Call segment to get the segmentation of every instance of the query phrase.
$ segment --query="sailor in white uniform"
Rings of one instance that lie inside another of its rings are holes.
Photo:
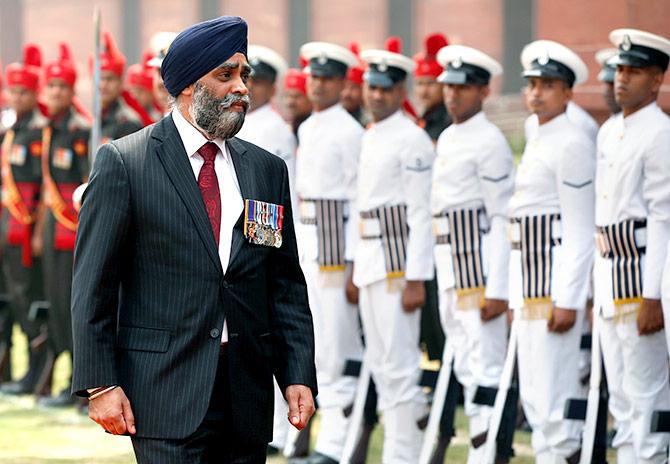
[[[668,434],[650,432],[652,412],[657,409],[670,409],[670,391],[668,385],[668,355],[663,327],[663,313],[661,301],[661,281],[670,235],[670,118],[657,106],[656,100],[670,56],[670,40],[647,32],[630,29],[619,29],[610,33],[610,40],[619,49],[616,57],[609,62],[617,66],[614,82],[616,101],[623,111],[608,120],[599,132],[597,150],[596,199],[597,252],[594,273],[595,302],[594,312],[599,318],[603,355],[608,382],[619,385],[628,402],[625,408],[609,406],[619,428],[615,444],[618,448],[618,462],[655,463],[667,462]]]
[[[329,464],[339,462],[346,437],[349,421],[347,412],[352,407],[358,379],[343,375],[346,360],[362,360],[363,352],[357,306],[348,302],[345,292],[347,271],[346,263],[352,261],[356,238],[356,214],[353,202],[356,190],[356,178],[363,128],[338,102],[348,68],[359,64],[356,56],[346,48],[330,43],[312,42],[301,46],[301,54],[309,63],[309,76],[307,82],[307,94],[313,105],[314,113],[299,126],[298,137],[299,141],[296,175],[296,188],[299,198],[299,212],[300,222],[297,235],[300,243],[301,263],[306,279],[315,332],[317,379],[319,390],[320,429],[314,454],[304,461],[310,464]]]
[[[538,116],[539,127],[532,139],[528,141],[516,177],[514,194],[509,203],[510,235],[513,250],[510,259],[510,305],[515,311],[514,317],[518,335],[518,364],[521,402],[532,430],[532,445],[538,464],[573,462],[578,459],[582,423],[562,418],[566,400],[580,396],[581,390],[578,368],[581,336],[593,257],[595,147],[583,131],[569,121],[565,112],[572,93],[572,85],[587,80],[588,70],[583,61],[572,51],[557,42],[540,40],[525,46],[521,57],[526,81],[525,96],[528,109]]]
[[[382,412],[384,428],[383,464],[405,464],[418,462],[422,435],[421,423],[427,416],[426,400],[419,384],[421,353],[419,347],[420,309],[425,300],[424,281],[432,279],[434,273],[432,252],[433,238],[430,229],[430,199],[431,169],[434,157],[433,143],[427,134],[402,112],[402,104],[406,97],[406,78],[415,66],[411,59],[400,54],[384,50],[365,50],[360,56],[369,66],[365,75],[364,99],[374,121],[364,135],[358,173],[357,206],[360,218],[360,235],[355,255],[353,281],[360,292],[360,311],[366,343],[365,359],[376,385],[379,398],[378,409]]]
[[[250,110],[247,114],[242,128],[237,137],[254,144],[274,154],[284,160],[288,169],[292,203],[296,206],[295,185],[295,161],[296,141],[291,129],[274,107],[271,101],[275,95],[277,79],[287,71],[287,65],[284,59],[276,52],[266,47],[257,45],[248,45],[248,60],[253,72],[247,84],[251,92],[251,101]],[[289,428],[286,418],[288,407],[280,389],[275,382],[275,388],[273,440],[270,444],[272,451],[284,449]]]
[[[269,48],[258,45],[249,45],[247,54],[249,63],[252,69],[251,77],[247,84],[251,93],[251,103],[250,110],[247,114],[243,125],[237,137],[254,144],[274,154],[284,160],[288,169],[292,203],[296,205],[295,186],[296,140],[289,125],[282,117],[271,102],[277,91],[277,84],[288,68],[287,63],[278,53]]]
[[[479,463],[491,413],[491,407],[474,404],[473,400],[478,386],[497,388],[504,363],[507,341],[507,322],[504,316],[508,307],[508,271],[510,246],[507,237],[507,204],[513,192],[514,182],[512,153],[502,132],[488,120],[481,107],[488,96],[490,79],[503,73],[500,64],[485,53],[467,46],[452,45],[440,49],[436,59],[445,70],[437,79],[443,86],[445,105],[454,122],[438,138],[437,155],[433,169],[431,208],[435,240],[435,261],[438,277],[441,317],[446,336],[454,342],[455,355],[454,372],[465,390],[465,411],[469,419],[471,444],[468,463]]]

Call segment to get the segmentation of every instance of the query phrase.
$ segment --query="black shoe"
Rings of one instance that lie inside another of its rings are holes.
[[[274,456],[279,455],[280,451],[279,448],[277,448],[271,445],[268,445],[267,448],[267,456]]]
[[[29,394],[33,393],[33,386],[28,383],[23,379],[19,381],[3,384],[0,390],[2,393],[10,395],[20,395]]]
[[[61,392],[58,396],[54,397],[42,397],[38,398],[37,403],[38,406],[46,407],[51,408],[58,408],[69,407],[75,405],[78,401],[76,397],[70,393],[69,388]]]
[[[305,460],[295,462],[289,459],[289,464],[338,464],[339,461],[317,452],[315,452],[306,458],[301,458]]]

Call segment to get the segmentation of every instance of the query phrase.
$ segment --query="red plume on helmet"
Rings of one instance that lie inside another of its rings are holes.
[[[75,66],[69,46],[65,43],[61,42],[59,45],[59,59],[46,64],[45,71],[45,79],[47,83],[52,79],[59,78],[66,82],[70,87],[74,87],[77,75]]]
[[[349,46],[350,51],[358,58],[359,63],[357,66],[349,68],[347,74],[346,79],[359,85],[363,85],[363,75],[365,71],[364,65],[361,61],[359,56],[360,50],[360,45],[356,42],[351,42]]]
[[[399,54],[402,53],[402,41],[400,37],[396,36],[391,36],[386,40],[385,45],[385,49],[388,51]]]
[[[37,45],[33,44],[27,44],[24,48],[23,63],[12,63],[7,66],[6,75],[7,86],[22,86],[33,91],[38,91],[42,61],[42,56],[41,51]]]
[[[415,77],[421,77],[426,76],[436,78],[442,72],[442,68],[436,60],[436,55],[440,49],[448,45],[448,41],[444,34],[438,33],[428,34],[424,41],[424,50],[414,55],[413,59],[415,60],[416,66],[414,73]]]
[[[100,61],[101,71],[110,71],[122,78],[126,63],[125,56],[121,53],[116,44],[116,43],[110,33],[104,31],[102,38],[102,49],[100,55]],[[93,56],[90,57],[89,63],[89,67],[92,73],[93,67]]]
[[[128,69],[126,79],[126,85],[131,86],[138,86],[150,91],[151,91],[153,87],[154,69],[148,65],[149,61],[153,58],[153,54],[149,50],[143,54],[142,62],[131,65]]]

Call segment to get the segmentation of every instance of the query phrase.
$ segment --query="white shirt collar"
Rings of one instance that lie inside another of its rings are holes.
[[[204,135],[189,122],[185,118],[181,113],[178,108],[175,107],[172,111],[172,117],[176,127],[185,149],[186,153],[189,157],[193,157],[202,146],[209,141]],[[227,158],[227,152],[225,142],[222,138],[212,140],[219,148],[224,157],[224,159]]]

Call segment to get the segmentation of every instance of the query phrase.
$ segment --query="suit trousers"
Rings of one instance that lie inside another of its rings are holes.
[[[266,462],[267,445],[262,443],[253,445],[236,443],[231,440],[230,420],[231,414],[229,369],[227,351],[224,346],[219,357],[214,387],[207,412],[203,420],[194,433],[182,439],[160,439],[132,437],[132,443],[138,464],[261,464]]]

